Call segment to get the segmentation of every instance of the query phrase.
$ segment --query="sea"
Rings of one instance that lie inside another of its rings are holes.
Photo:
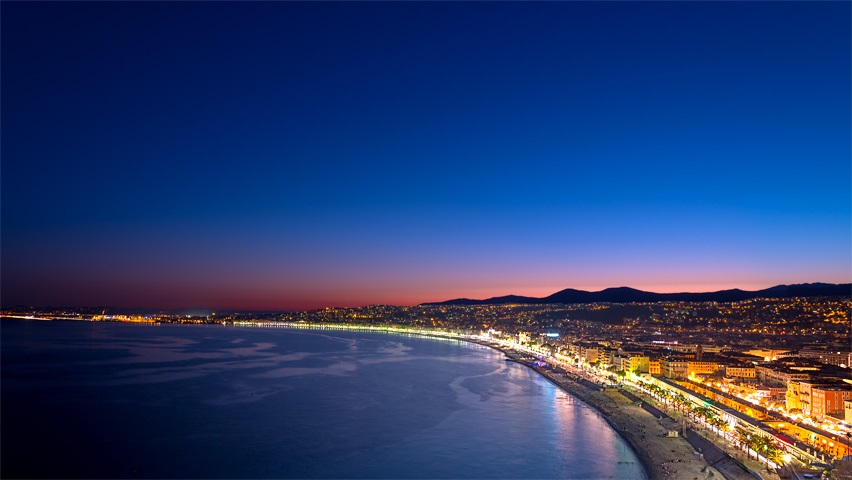
[[[469,342],[392,333],[203,325],[144,324],[3,319],[0,323],[0,477],[5,478],[151,478],[530,479],[644,479],[648,477],[633,451],[597,412],[526,367],[506,360],[501,352]]]

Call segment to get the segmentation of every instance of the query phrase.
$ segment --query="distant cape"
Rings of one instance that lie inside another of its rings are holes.
[[[757,298],[783,298],[806,297],[839,296],[852,297],[852,283],[840,284],[809,283],[805,284],[781,285],[757,291],[748,291],[733,289],[702,293],[653,293],[627,287],[608,288],[602,291],[592,292],[569,288],[541,298],[510,295],[480,300],[463,298],[431,303],[426,303],[422,305],[488,305],[511,304],[572,304],[605,302],[617,303],[675,301],[698,302],[732,302]]]

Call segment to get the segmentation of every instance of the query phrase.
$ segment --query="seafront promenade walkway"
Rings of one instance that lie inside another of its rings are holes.
[[[711,479],[746,480],[755,480],[755,477],[745,472],[739,475],[725,476],[718,470],[709,465],[683,437],[669,437],[669,431],[677,427],[675,420],[667,419],[671,424],[659,419],[626,396],[614,394],[619,392],[601,388],[595,383],[595,379],[587,373],[566,365],[563,371],[557,371],[550,368],[536,366],[526,358],[528,353],[502,348],[494,343],[492,347],[500,349],[511,359],[530,367],[549,380],[586,404],[599,411],[606,420],[632,447],[652,480],[707,480]]]
[[[645,465],[650,477],[654,479],[704,479],[755,480],[755,476],[742,468],[721,470],[708,463],[701,453],[682,436],[679,421],[665,416],[661,419],[637,402],[623,401],[607,390],[593,391],[581,383],[571,380],[570,373],[562,378],[550,378],[559,386],[601,412],[610,423],[633,447]],[[679,432],[677,437],[668,436],[673,430]],[[621,395],[622,399],[629,400],[627,396]]]
[[[553,383],[600,412],[605,420],[632,446],[651,480],[756,480],[780,480],[778,474],[756,460],[750,458],[725,439],[702,430],[702,425],[686,421],[676,410],[658,402],[636,387],[607,385],[601,378],[572,365],[547,358],[558,369],[534,364],[534,360],[542,354],[524,350],[520,345],[507,345],[477,336],[389,326],[367,326],[280,324],[286,327],[366,330],[430,336],[468,341],[502,351],[508,358],[531,368]]]
[[[654,407],[655,402],[637,389],[602,388],[599,384],[599,380],[589,373],[569,365],[559,364],[559,370],[537,366],[523,358],[531,352],[519,352],[491,344],[492,347],[501,349],[509,358],[529,366],[546,378],[580,400],[601,412],[610,425],[631,445],[644,465],[651,479],[704,480],[714,479],[741,480],[779,480],[779,476],[755,461],[740,461],[727,454],[722,447],[715,447],[712,442],[689,427],[684,430],[682,418],[670,415]],[[678,436],[669,436],[676,431]]]
[[[663,405],[657,405],[662,411],[652,406],[657,403],[641,390],[628,386],[624,389],[626,394],[639,399],[658,412],[657,417],[661,416],[669,418],[671,425],[687,425],[686,438],[692,446],[702,453],[708,464],[716,468],[727,478],[740,478],[746,472],[747,478],[753,479],[758,476],[766,480],[778,480],[779,476],[774,469],[767,469],[766,464],[748,456],[740,449],[724,437],[716,435],[712,430],[701,424],[684,417],[677,409]],[[752,473],[747,473],[749,469]]]

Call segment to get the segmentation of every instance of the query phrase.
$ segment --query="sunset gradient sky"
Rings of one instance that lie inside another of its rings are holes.
[[[453,3],[2,2],[2,278],[1,305],[201,307],[224,309],[300,309],[380,303],[401,304],[512,294],[544,296],[567,287],[593,290],[622,285],[659,292],[763,288],[778,284],[852,281],[852,168],[850,164],[850,2],[633,2]]]

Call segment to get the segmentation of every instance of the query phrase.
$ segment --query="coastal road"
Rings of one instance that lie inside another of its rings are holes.
[[[778,473],[766,471],[765,465],[750,459],[739,459],[729,453],[733,451],[735,455],[739,451],[725,439],[714,435],[712,441],[690,428],[687,432],[685,439],[698,452],[702,454],[705,461],[727,479],[750,479],[779,480]],[[644,392],[636,390],[628,386],[632,391],[624,391],[626,397],[642,401],[642,408],[656,418],[669,429],[681,430],[683,418],[681,414],[675,410],[663,411],[650,404],[650,399]],[[697,425],[690,421],[689,425]],[[671,411],[671,416],[666,412]]]
[[[668,415],[648,402],[652,401],[640,391],[632,391],[621,397],[629,402],[617,402],[600,387],[588,373],[569,365],[558,365],[567,371],[568,375],[557,373],[551,369],[539,367],[519,359],[522,363],[532,368],[585,403],[601,412],[610,425],[632,446],[641,460],[652,480],[707,480],[724,478],[728,480],[755,480],[755,476],[738,466],[733,459],[719,459],[718,465],[724,469],[709,465],[687,438],[681,437],[668,437],[667,431],[682,429],[681,419]],[[777,480],[778,476],[773,472],[759,478]]]

